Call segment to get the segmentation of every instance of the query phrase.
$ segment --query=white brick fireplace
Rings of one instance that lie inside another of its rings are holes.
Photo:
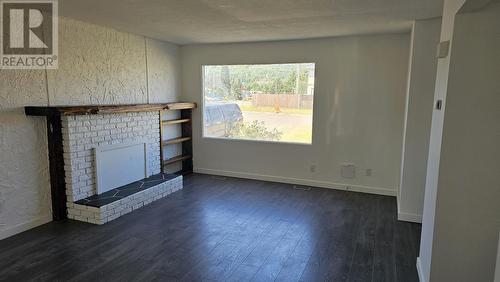
[[[142,186],[146,184],[152,186],[146,190],[141,190],[104,205],[86,205],[87,198],[110,190],[139,180],[160,173],[160,146],[159,111],[147,111],[145,112],[135,112],[61,116],[62,122],[62,137],[68,214],[69,218],[97,224],[102,224],[182,188],[182,175],[166,179],[153,178],[149,180],[145,180],[137,185]]]
[[[68,202],[73,202],[97,194],[96,175],[95,149],[101,146],[117,144],[136,143],[140,140],[146,143],[147,161],[147,165],[151,175],[160,173],[159,116],[159,112],[132,112],[128,113],[84,115],[62,116],[63,145],[65,169],[66,191]]]

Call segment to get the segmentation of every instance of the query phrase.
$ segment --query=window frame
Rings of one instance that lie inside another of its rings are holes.
[[[273,144],[312,146],[314,143],[315,138],[314,135],[315,121],[314,114],[316,106],[315,99],[316,92],[317,70],[317,65],[316,61],[301,61],[295,62],[296,61],[292,62],[256,63],[237,63],[201,64],[201,124],[201,135],[202,139],[225,141],[250,142],[264,143]],[[221,137],[207,136],[205,129],[205,67],[216,66],[230,66],[253,65],[280,65],[283,64],[314,64],[314,68],[315,78],[314,85],[312,93],[313,99],[311,130],[311,143],[296,142],[286,141],[264,140],[257,139],[237,138]]]

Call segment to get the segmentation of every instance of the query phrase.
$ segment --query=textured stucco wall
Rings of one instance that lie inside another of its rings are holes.
[[[110,104],[139,103],[147,103],[147,95],[145,44],[145,39],[139,36],[123,33],[93,25],[82,24],[73,20],[62,20],[59,26],[59,40],[60,44],[59,53],[59,69],[47,71],[48,76],[49,96],[51,105]]]
[[[12,230],[17,230],[22,224],[28,227],[47,221],[50,217],[50,196],[46,130],[45,118],[24,116],[23,105],[45,105],[47,100],[45,82],[45,75],[43,70],[32,71],[22,70],[0,70],[0,239]]]
[[[64,18],[59,18],[59,69],[46,71],[12,70],[0,70],[0,239],[51,220],[49,173],[45,117],[25,117],[23,107],[29,105],[121,104],[172,101],[177,100],[180,95],[178,49],[175,45],[117,31],[111,29]]]

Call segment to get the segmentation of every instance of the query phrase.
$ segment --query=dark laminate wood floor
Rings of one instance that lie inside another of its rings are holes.
[[[0,241],[0,280],[11,281],[41,280],[46,281],[177,281],[365,281],[418,281],[415,264],[419,243],[420,225],[396,221],[396,198],[316,188],[309,191],[294,190],[291,185],[195,174],[186,178],[184,189],[166,198],[102,226],[97,226],[73,221],[53,222],[7,239]]]

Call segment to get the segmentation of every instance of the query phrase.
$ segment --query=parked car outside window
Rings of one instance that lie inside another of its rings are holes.
[[[234,103],[228,104],[210,104],[205,106],[204,116],[205,124],[205,135],[212,137],[227,137],[232,129],[236,123],[243,121],[243,115],[239,105]]]

